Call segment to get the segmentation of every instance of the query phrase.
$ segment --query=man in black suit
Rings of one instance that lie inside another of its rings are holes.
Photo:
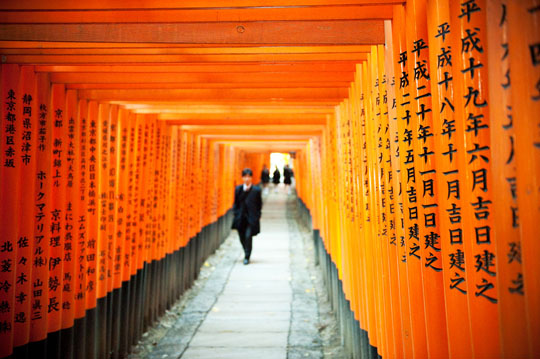
[[[252,173],[251,169],[247,168],[242,171],[242,177],[244,184],[236,186],[235,191],[235,196],[233,209],[234,213],[234,218],[232,228],[238,231],[241,243],[243,247],[245,255],[244,264],[248,265],[252,250],[252,237],[256,235],[260,232],[260,220],[262,205],[262,199],[261,190],[258,186],[254,186],[252,182]]]

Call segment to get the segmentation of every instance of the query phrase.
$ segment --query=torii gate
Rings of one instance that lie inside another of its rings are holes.
[[[0,3],[0,35],[2,114],[0,185],[0,356],[51,355],[63,352],[69,357],[124,356],[146,327],[191,284],[204,257],[217,247],[226,234],[233,187],[240,169],[250,165],[258,174],[270,151],[297,151],[298,194],[312,218],[315,239],[328,272],[340,286],[330,290],[350,314],[342,319],[353,332],[344,339],[354,355],[372,355],[367,342],[383,357],[540,357],[539,229],[540,223],[540,81],[539,8],[537,0],[335,0],[145,1],[30,1]]]

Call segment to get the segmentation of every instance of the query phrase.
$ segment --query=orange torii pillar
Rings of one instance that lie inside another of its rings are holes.
[[[2,103],[0,198],[2,219],[0,249],[0,357],[43,357],[94,358],[126,356],[148,326],[169,307],[193,282],[204,259],[217,248],[229,234],[233,186],[236,175],[230,169],[238,166],[238,152],[226,147],[223,151],[210,141],[159,120],[156,116],[135,114],[119,106],[79,97],[77,90],[51,83],[47,73],[36,73],[33,66],[1,65]],[[253,166],[260,166],[264,156],[254,156]],[[214,183],[220,183],[222,187],[217,190]]]
[[[538,209],[538,109],[539,97],[538,5],[533,1],[485,1],[409,0],[403,5],[394,5],[394,19],[386,24],[386,48],[373,48],[366,61],[359,65],[347,99],[336,106],[336,115],[329,117],[322,139],[320,151],[302,153],[309,168],[300,167],[299,180],[311,183],[310,192],[299,190],[305,217],[311,217],[320,263],[340,321],[354,322],[361,329],[351,338],[348,323],[340,325],[349,351],[355,356],[376,357],[505,357],[514,355],[531,359],[538,356],[538,287],[537,267],[539,214]],[[362,208],[361,222],[353,225],[348,207],[351,201]],[[308,182],[313,172],[322,181]],[[392,293],[399,293],[399,300],[390,300]],[[342,315],[348,310],[355,313],[350,317]],[[320,156],[322,166],[315,166]],[[350,173],[355,173],[353,186]]]

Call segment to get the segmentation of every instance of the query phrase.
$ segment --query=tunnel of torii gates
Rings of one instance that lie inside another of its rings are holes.
[[[295,152],[295,175],[302,218],[312,225],[318,260],[337,313],[345,343],[353,357],[414,358],[540,358],[540,3],[536,0],[410,0],[264,0],[48,1],[1,1],[0,6],[1,99],[0,234],[0,357],[125,357],[144,332],[192,284],[204,259],[228,236],[234,185],[240,183],[241,168],[252,167],[257,183],[263,163],[269,164],[269,152]]]

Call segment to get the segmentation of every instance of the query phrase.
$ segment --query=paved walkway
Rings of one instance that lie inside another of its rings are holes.
[[[286,358],[288,338],[291,316],[292,291],[290,283],[291,275],[289,261],[289,241],[284,196],[270,196],[264,205],[260,234],[254,238],[252,258],[249,265],[243,265],[239,255],[226,284],[212,309],[208,314],[183,355],[181,359],[202,358],[229,358],[233,359],[246,358]]]
[[[151,337],[152,344],[142,343],[135,350],[131,358],[229,359],[267,359],[323,358],[320,334],[317,301],[311,275],[306,264],[308,260],[304,254],[302,236],[293,217],[296,199],[281,192],[271,192],[264,202],[260,234],[254,240],[250,265],[242,265],[243,253],[235,230],[206,265],[212,269],[201,288],[195,288],[197,293],[172,309],[160,322]]]

